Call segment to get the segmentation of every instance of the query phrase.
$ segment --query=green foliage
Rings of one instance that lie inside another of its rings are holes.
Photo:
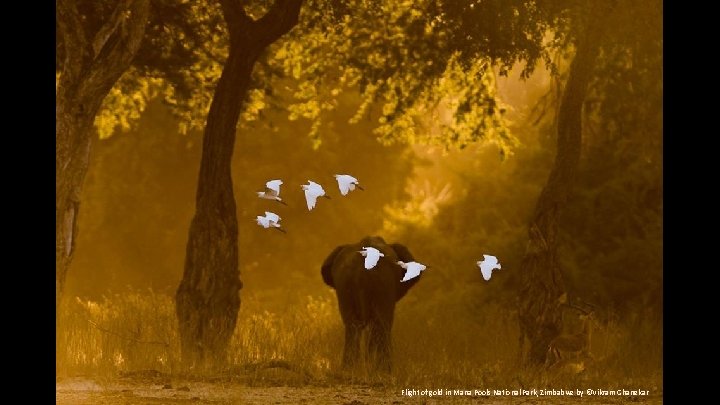
[[[522,65],[521,77],[526,78],[530,76],[539,61],[543,61],[548,69],[552,68],[551,52],[556,49],[565,45],[567,41],[565,23],[569,8],[582,7],[583,1],[552,0],[548,1],[504,0],[484,0],[467,2],[445,1],[438,2],[435,19],[440,28],[448,32],[448,43],[453,49],[462,53],[464,65],[468,66],[479,56],[487,57],[499,68],[501,74],[505,75],[518,64]]]
[[[191,131],[204,129],[205,123],[216,84],[222,72],[223,65],[228,53],[228,40],[226,28],[218,2],[191,2],[190,10],[190,17],[193,21],[194,34],[199,38],[198,46],[193,49],[192,63],[186,68],[174,72],[180,82],[187,84],[183,87],[166,86],[162,95],[162,100],[168,105],[172,107],[172,111],[179,122],[179,132],[184,135]]]
[[[164,87],[164,83],[161,79],[142,77],[135,68],[130,68],[112,89],[103,101],[103,106],[96,116],[94,124],[100,139],[107,139],[118,129],[126,132],[135,127],[149,100],[154,99]]]
[[[612,19],[617,22],[643,16],[647,19],[643,25],[607,33],[585,110],[583,156],[573,195],[560,219],[561,244],[560,259],[569,292],[621,316],[632,314],[640,307],[650,308],[645,316],[659,317],[662,306],[662,44],[658,28],[661,22],[659,13],[645,10],[653,4],[647,1],[631,9],[619,9]],[[465,153],[432,158],[435,172],[451,172],[434,185],[437,191],[443,190],[443,182],[450,183],[454,197],[437,209],[426,209],[435,205],[432,193],[414,192],[410,202],[398,202],[387,209],[386,230],[412,247],[423,246],[429,262],[441,267],[449,279],[469,282],[473,277],[467,265],[488,250],[503,258],[503,270],[518,269],[525,250],[527,226],[535,200],[549,173],[554,146],[552,114],[547,114],[536,131],[521,125],[514,128],[522,144],[514,160],[502,165],[494,164],[481,149],[469,148]],[[511,270],[498,276],[497,287],[467,293],[478,302],[502,300],[512,305],[518,274]],[[530,108],[516,103],[512,111],[517,116],[525,116]],[[428,170],[416,169],[418,178],[428,178]]]
[[[208,109],[212,90],[221,70],[220,61],[224,60],[226,52],[226,42],[222,17],[215,2],[190,2],[182,0],[152,0],[150,18],[143,41],[130,69],[121,77],[105,99],[95,121],[95,126],[101,139],[109,137],[117,130],[127,131],[135,124],[150,101],[157,96],[173,107],[173,111],[182,122],[180,132],[185,133],[190,129],[201,128]],[[80,0],[77,7],[84,24],[83,28],[92,39],[113,12],[115,3]],[[56,34],[56,71],[61,72],[65,57],[62,37]]]
[[[450,42],[450,33],[437,16],[435,1],[393,1],[373,2],[358,0],[334,5],[335,12],[325,12],[328,5],[322,2],[310,2],[304,10],[300,25],[292,32],[291,38],[279,44],[270,65],[278,68],[286,75],[295,79],[294,102],[289,108],[291,119],[304,118],[313,121],[311,137],[319,142],[318,134],[326,115],[334,110],[342,93],[359,89],[363,101],[349,122],[355,123],[366,116],[377,123],[374,132],[385,145],[400,142],[441,145],[446,148],[465,146],[485,137],[505,150],[513,144],[503,115],[504,109],[497,101],[490,59],[476,53],[470,54],[456,48]],[[378,111],[371,110],[374,105],[379,105]],[[353,10],[344,15],[342,9]]]
[[[493,67],[503,76],[515,63],[524,62],[522,77],[530,75],[539,59],[552,68],[550,53],[566,44],[572,12],[587,6],[591,2],[562,0],[538,2],[496,0],[470,3],[423,1],[381,1],[353,0],[338,2],[315,0],[304,5],[300,23],[289,35],[272,47],[253,74],[254,88],[245,107],[242,124],[261,118],[263,109],[274,107],[286,108],[291,119],[311,120],[310,135],[316,148],[321,142],[320,131],[338,104],[342,93],[360,90],[363,100],[350,122],[354,123],[366,116],[378,125],[373,131],[385,145],[400,142],[429,144],[461,149],[481,139],[497,145],[503,156],[509,154],[515,144],[495,89]],[[181,24],[173,19],[154,23],[148,41],[170,62],[158,70],[153,52],[141,50],[139,75],[128,75],[125,82],[136,81],[157,71],[163,80],[157,93],[171,106],[181,122],[180,133],[203,127],[213,88],[221,72],[221,63],[227,55],[227,40],[221,15],[216,4],[185,4],[181,7],[168,3],[165,8],[179,7],[187,22]],[[116,119],[104,119],[99,122],[104,137],[116,126],[126,129],[129,121],[137,116],[145,104],[132,102],[137,93],[128,90],[131,85],[120,84],[105,109],[128,108],[127,112],[112,112]],[[247,10],[254,17],[260,17],[268,6],[267,0],[248,3]],[[176,44],[187,38],[195,46],[179,49]],[[186,55],[182,68],[174,63],[176,54]],[[279,89],[289,85],[292,90],[291,100]],[[373,112],[372,105],[379,105],[379,109]]]

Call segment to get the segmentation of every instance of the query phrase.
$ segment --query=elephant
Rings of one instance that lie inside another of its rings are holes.
[[[420,276],[401,283],[406,270],[396,263],[399,259],[405,262],[414,261],[412,254],[404,245],[396,243],[387,244],[383,238],[378,236],[367,236],[357,243],[338,246],[327,257],[321,267],[321,274],[324,282],[336,291],[339,309],[345,328],[345,337],[342,364],[343,368],[348,369],[357,365],[361,355],[361,335],[366,329],[368,336],[366,344],[367,358],[376,371],[391,372],[391,333],[396,303],[407,294],[408,290],[419,281]],[[364,247],[374,247],[384,254],[373,269],[365,269],[363,256],[358,252]]]

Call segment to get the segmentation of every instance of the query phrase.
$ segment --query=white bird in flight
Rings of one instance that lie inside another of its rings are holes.
[[[425,270],[427,266],[417,262],[411,261],[413,262],[407,262],[399,261],[396,263],[406,270],[404,277],[400,282],[404,282],[412,279],[420,275],[421,272]]]
[[[501,269],[501,266],[496,257],[491,255],[483,254],[484,260],[478,261],[477,264],[481,271],[484,280],[489,281],[491,277],[492,271],[495,269]]]
[[[309,180],[307,185],[303,185],[301,186],[304,191],[307,204],[308,210],[311,210],[315,207],[317,198],[320,197],[324,197],[330,200],[330,197],[326,195],[324,189],[319,184]]]
[[[279,197],[280,191],[280,187],[283,183],[282,180],[276,179],[278,180],[271,180],[266,183],[266,187],[265,191],[261,191],[257,192],[258,197],[262,199],[266,199],[273,200],[277,201],[284,205],[288,205]]]
[[[363,247],[364,250],[358,251],[364,258],[365,256],[364,265],[365,269],[370,270],[376,266],[380,258],[385,255],[375,248],[371,247]]]
[[[256,219],[257,224],[261,226],[266,229],[271,228],[276,229],[284,233],[287,233],[284,229],[283,230],[278,222],[282,219],[278,215],[272,212],[265,211],[265,216],[257,216]]]
[[[337,180],[340,191],[343,196],[347,195],[351,191],[355,190],[356,187],[361,190],[365,190],[358,184],[358,180],[352,176],[344,174],[336,174],[334,176]]]

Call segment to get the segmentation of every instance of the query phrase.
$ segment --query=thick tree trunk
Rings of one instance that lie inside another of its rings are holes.
[[[83,182],[87,171],[92,141],[92,125],[94,117],[104,96],[100,95],[93,97],[86,103],[77,103],[78,96],[68,95],[64,83],[60,83],[61,87],[56,106],[56,310],[58,309],[68,268],[73,256],[77,234],[77,223],[80,204],[80,195]],[[88,111],[78,111],[81,105],[89,105]]]
[[[80,204],[80,194],[88,167],[93,137],[92,124],[103,100],[120,77],[128,68],[140,46],[149,16],[149,0],[127,0],[120,2],[110,18],[93,38],[87,38],[76,4],[70,0],[57,0],[57,22],[66,57],[64,61],[56,93],[56,312],[59,307],[67,272],[73,256],[78,231],[77,226]]]
[[[240,1],[222,0],[223,13],[230,33],[230,51],[214,94],[206,123],[196,199],[196,211],[190,225],[183,278],[176,293],[176,310],[178,318],[183,360],[186,366],[201,368],[220,366],[224,363],[228,344],[235,328],[240,304],[239,290],[243,287],[239,277],[238,258],[238,228],[231,172],[231,164],[238,119],[250,82],[253,66],[262,52],[296,24],[302,0],[277,0],[268,13],[256,22],[247,16]]]
[[[557,256],[558,230],[558,217],[570,194],[578,167],[581,153],[582,129],[582,110],[588,87],[599,50],[599,27],[589,27],[584,39],[577,44],[576,54],[569,68],[569,74],[559,109],[557,125],[557,151],[553,168],[536,204],[535,212],[529,227],[529,238],[528,247],[521,265],[522,283],[520,301],[521,351],[526,338],[530,344],[527,360],[533,365],[543,364],[550,341],[560,333],[562,329],[560,300],[565,291],[562,274]]]

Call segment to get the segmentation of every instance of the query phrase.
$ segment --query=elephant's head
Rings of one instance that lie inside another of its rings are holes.
[[[406,246],[398,243],[388,244],[382,237],[376,236],[369,236],[364,238],[360,242],[353,244],[341,245],[335,248],[325,260],[322,265],[321,270],[322,277],[325,283],[331,287],[336,288],[336,283],[333,268],[347,269],[347,271],[375,271],[375,269],[369,270],[365,270],[362,265],[363,261],[362,257],[359,252],[363,247],[374,247],[384,254],[378,265],[378,271],[384,271],[384,269],[390,269],[394,273],[392,277],[395,285],[396,301],[402,298],[408,291],[413,286],[420,280],[420,275],[408,281],[401,282],[405,274],[406,270],[396,263],[398,261],[409,262],[415,259]]]

